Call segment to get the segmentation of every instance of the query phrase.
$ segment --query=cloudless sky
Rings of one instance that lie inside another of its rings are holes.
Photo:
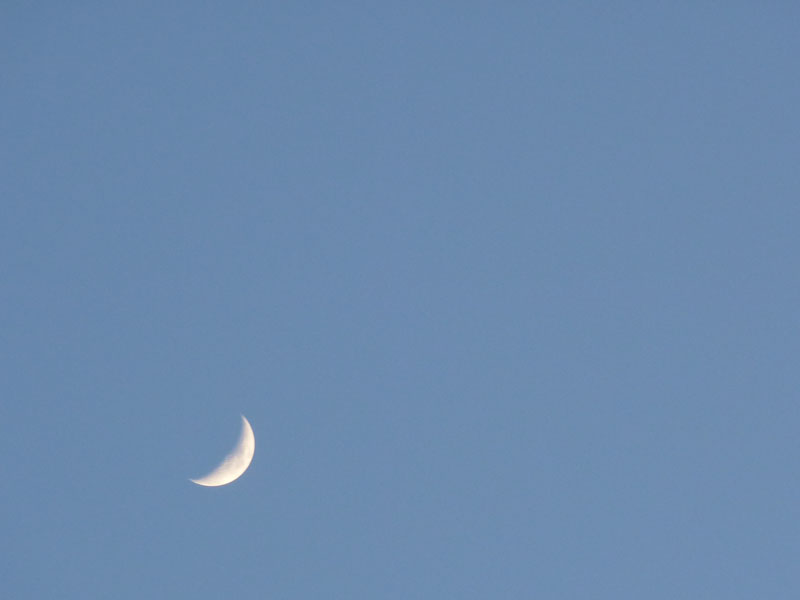
[[[0,592],[4,598],[527,599],[795,599],[800,597],[800,374],[800,119],[800,10],[791,2],[271,3],[6,3],[0,10],[0,528]],[[238,438],[241,413],[253,423],[257,449],[250,470],[229,486],[204,489],[188,481],[213,469]]]

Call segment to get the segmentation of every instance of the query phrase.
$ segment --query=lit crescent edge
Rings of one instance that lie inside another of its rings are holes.
[[[198,479],[189,479],[194,483],[202,486],[213,487],[225,485],[239,478],[248,468],[252,460],[255,449],[255,439],[251,425],[245,417],[241,414],[242,424],[242,429],[240,437],[235,447],[216,468],[206,475]]]

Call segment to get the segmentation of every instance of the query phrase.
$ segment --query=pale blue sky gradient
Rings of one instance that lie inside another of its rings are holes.
[[[4,458],[0,496],[0,585],[4,598],[520,599],[795,599],[800,597],[800,375],[800,168],[799,9],[791,3],[487,3],[387,5],[371,3],[84,3],[78,6],[8,3],[0,10],[0,393],[0,449]],[[224,488],[201,488],[188,481],[215,466],[238,438],[240,412],[251,421],[256,437],[256,458],[242,478]]]

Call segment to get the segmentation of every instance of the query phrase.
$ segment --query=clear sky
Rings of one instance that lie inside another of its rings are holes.
[[[732,2],[330,3],[5,3],[0,10],[0,473],[0,584],[4,598],[347,599],[795,599],[800,597],[800,374],[800,118],[800,11],[794,2]],[[229,486],[208,489],[190,483],[219,463],[238,438],[241,413],[252,422],[257,446],[251,469]]]

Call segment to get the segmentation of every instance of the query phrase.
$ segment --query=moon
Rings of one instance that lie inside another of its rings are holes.
[[[252,460],[255,449],[255,440],[252,428],[247,419],[242,415],[242,428],[239,440],[234,448],[216,468],[206,475],[198,479],[190,479],[193,483],[203,486],[214,487],[228,484],[239,478],[248,468]]]

